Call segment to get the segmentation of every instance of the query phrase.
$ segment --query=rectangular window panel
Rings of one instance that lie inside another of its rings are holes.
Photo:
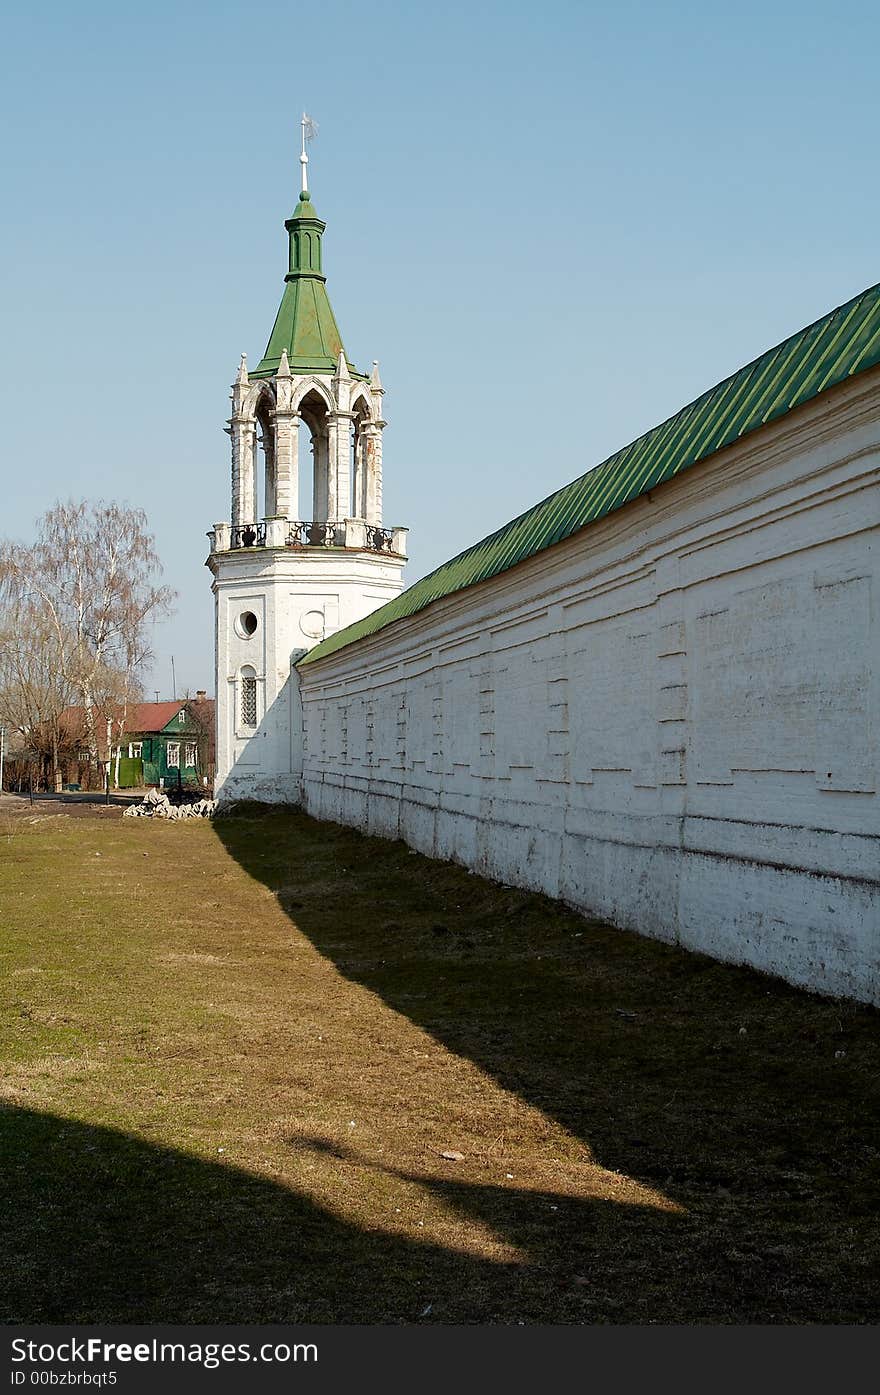
[[[197,762],[197,747],[195,743],[187,743],[185,749],[185,765],[188,767],[195,767]]]
[[[174,767],[179,768],[180,762],[180,744],[177,742],[169,742],[167,745],[167,764],[169,768]]]
[[[256,727],[257,721],[257,708],[256,677],[243,677],[241,681],[241,721],[243,726]]]

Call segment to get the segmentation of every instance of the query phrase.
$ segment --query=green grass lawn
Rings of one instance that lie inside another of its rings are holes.
[[[30,810],[0,817],[0,1054],[0,1316],[7,1322],[864,1322],[877,1320],[879,1015],[584,920],[553,902],[488,883],[459,869],[300,815],[259,811],[209,824],[127,820],[100,809],[77,819]]]

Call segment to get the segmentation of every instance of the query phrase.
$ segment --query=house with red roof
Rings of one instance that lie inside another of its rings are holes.
[[[128,708],[124,721],[111,719],[111,782],[120,787],[198,785],[214,781],[214,702],[201,689],[194,698],[135,703]],[[62,715],[62,726],[70,732],[79,731],[81,746],[85,745],[85,715],[82,708],[70,707]],[[79,752],[80,759],[87,754],[84,749]]]
[[[207,762],[205,728],[188,699],[137,703],[130,710],[126,731],[118,744],[120,756],[119,784],[123,786],[152,785],[202,784],[209,771],[202,768]],[[214,707],[200,694],[199,708]]]

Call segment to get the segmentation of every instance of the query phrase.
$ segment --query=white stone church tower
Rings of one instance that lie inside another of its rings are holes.
[[[289,266],[282,300],[263,360],[249,374],[244,355],[232,390],[232,412],[228,427],[232,449],[231,523],[214,524],[208,563],[214,577],[217,741],[215,792],[220,799],[298,800],[302,768],[302,733],[298,683],[291,664],[321,639],[369,613],[401,592],[406,552],[406,529],[382,527],[382,388],[375,362],[370,375],[358,373],[348,360],[327,295],[322,267],[323,229],[305,186],[293,216],[284,223],[289,236]],[[307,184],[304,151],[303,186]]]

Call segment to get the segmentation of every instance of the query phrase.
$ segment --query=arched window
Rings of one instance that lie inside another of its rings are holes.
[[[250,666],[243,666],[240,673],[239,719],[241,728],[257,728],[257,682],[255,670]]]

